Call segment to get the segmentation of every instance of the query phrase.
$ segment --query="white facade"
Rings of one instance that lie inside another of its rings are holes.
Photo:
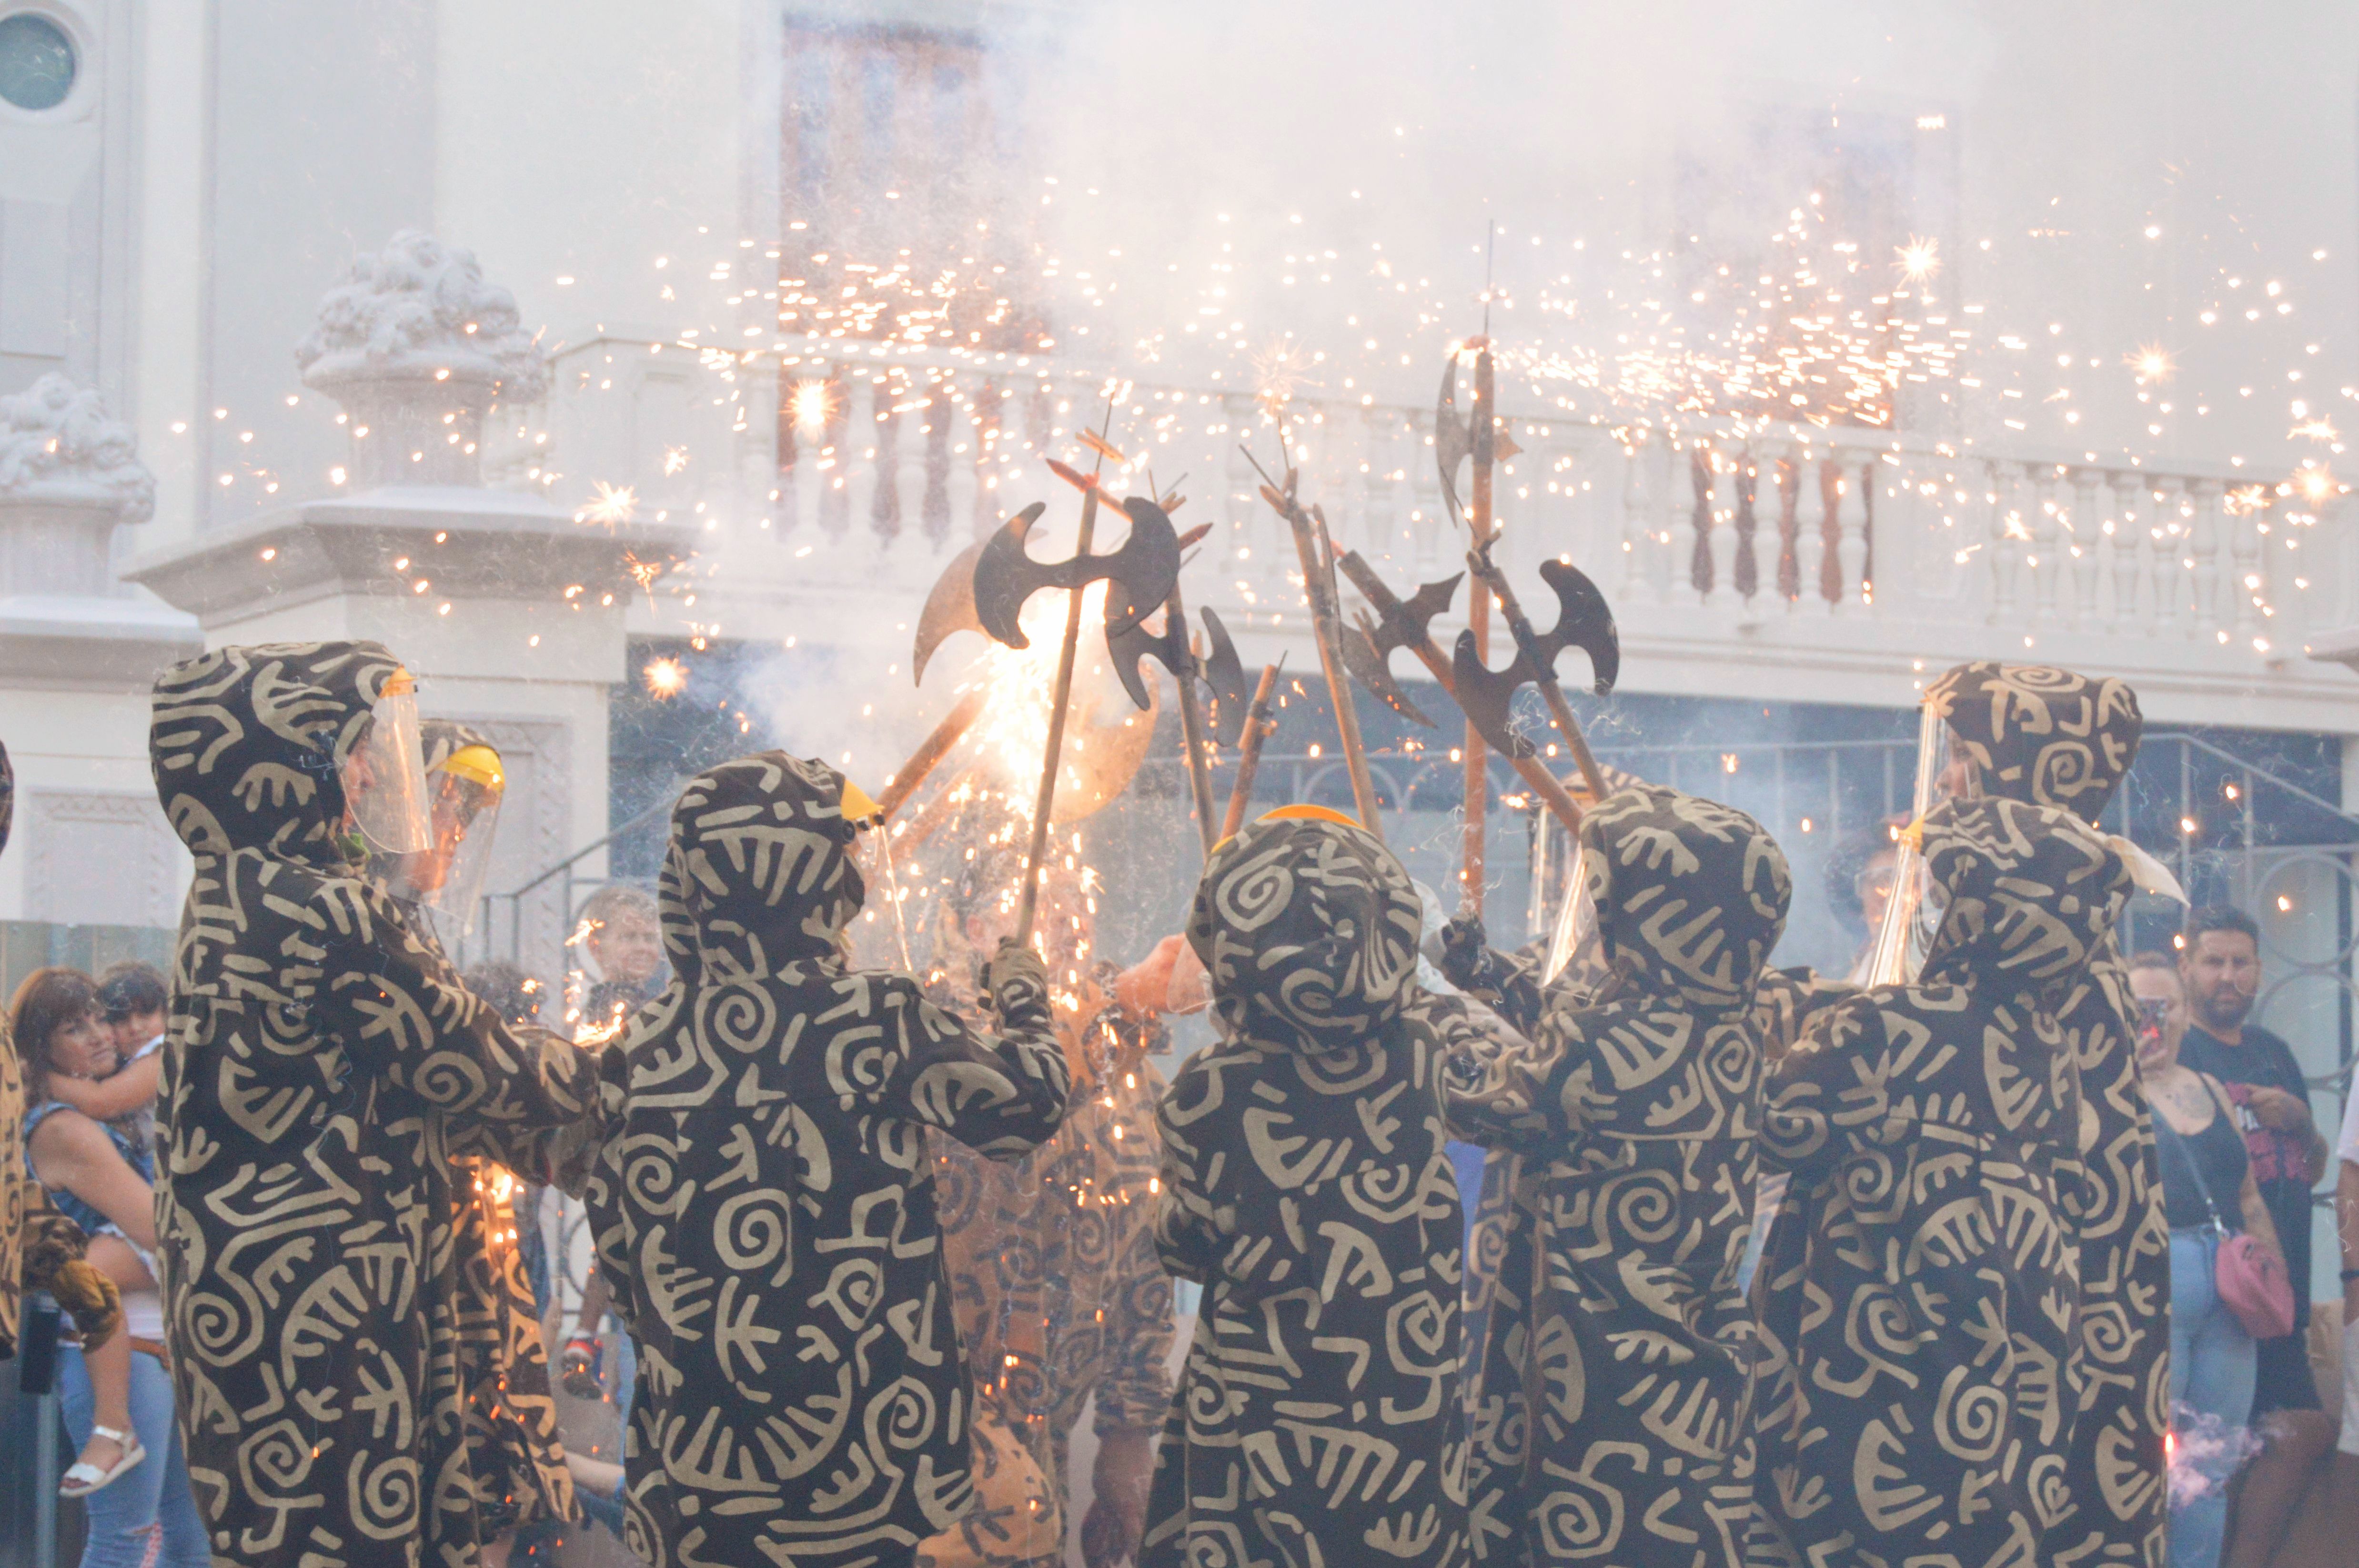
[[[1116,430],[1221,526],[1192,593],[1239,626],[1246,659],[1308,647],[1287,550],[1234,444],[1276,452],[1234,344],[1292,330],[1317,359],[1288,412],[1306,480],[1339,534],[1406,583],[1454,569],[1430,460],[1431,392],[1444,343],[1475,328],[1484,223],[1500,223],[1501,341],[1541,344],[1594,331],[1625,249],[1669,249],[1673,274],[1746,244],[1807,190],[1853,191],[1867,229],[1936,240],[1938,311],[1974,312],[1984,386],[1903,388],[1898,430],[1810,426],[1645,438],[1513,378],[1502,399],[1524,453],[1502,481],[1511,563],[1567,552],[1603,584],[1623,619],[1624,690],[1907,706],[1924,673],[1966,657],[2029,657],[2129,675],[2154,722],[2354,733],[2352,670],[2309,656],[2359,644],[2359,590],[2339,487],[2246,511],[2236,492],[2338,459],[2340,441],[2289,438],[2291,399],[2346,425],[2359,373],[2359,18],[2342,6],[1841,5],[1656,5],[1622,17],[1553,6],[1009,5],[239,0],[0,0],[66,31],[78,74],[54,108],[0,107],[0,395],[60,373],[131,425],[156,497],[108,546],[114,567],[201,554],[364,497],[350,426],[294,359],[332,286],[405,228],[472,250],[550,361],[546,398],[495,410],[483,439],[489,479],[560,517],[613,486],[689,561],[598,614],[642,631],[840,647],[897,704],[912,612],[946,557],[1016,497],[1051,494],[1022,447],[1065,452],[1108,373],[1135,378]],[[533,616],[580,621],[554,584],[474,582],[450,619],[362,572],[299,614],[258,577],[245,609],[203,611],[205,637],[373,629],[420,665],[446,711],[547,726],[555,800],[530,855],[587,844],[605,830],[602,683],[624,674],[616,633],[504,650]],[[984,212],[1059,338],[1046,354],[875,351],[783,330],[768,299],[806,222],[890,234],[879,186],[927,214]],[[109,611],[148,640],[114,663],[0,660],[0,725],[28,789],[107,800],[146,789],[142,663],[197,639],[190,615],[119,584]],[[782,464],[780,382],[825,381],[838,408]],[[29,897],[26,855],[0,860],[0,916],[96,915]],[[2171,380],[2141,385],[2121,359],[2149,342],[2176,361]],[[887,711],[880,756],[931,714]],[[1323,258],[1351,277],[1321,293],[1306,275]]]

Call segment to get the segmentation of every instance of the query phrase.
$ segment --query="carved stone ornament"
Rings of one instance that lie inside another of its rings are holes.
[[[515,405],[537,401],[548,389],[548,365],[533,336],[523,330],[513,294],[485,281],[472,251],[446,246],[423,231],[403,230],[380,252],[357,257],[347,279],[324,296],[312,331],[297,345],[296,359],[306,384],[337,399],[344,408],[353,441],[353,485],[481,485],[479,441],[484,411],[495,401]]]
[[[130,425],[108,417],[101,395],[93,390],[77,388],[60,374],[46,374],[21,394],[0,397],[0,498],[9,502],[59,502],[107,507],[119,522],[140,523],[153,515],[155,478],[136,458],[136,436]]]
[[[97,391],[77,388],[61,375],[49,374],[21,394],[0,397],[0,594],[104,594],[110,590],[109,550],[112,531],[121,524],[144,522],[154,513],[155,478],[136,458],[136,439],[131,426],[110,418]]]

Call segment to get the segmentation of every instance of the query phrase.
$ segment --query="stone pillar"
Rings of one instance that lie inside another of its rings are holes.
[[[194,619],[115,583],[110,565],[118,530],[149,519],[156,490],[129,426],[109,418],[100,397],[53,373],[16,397],[0,397],[0,736],[8,746],[19,789],[12,851],[0,860],[0,917],[69,923],[162,927],[175,922],[187,864],[158,806],[147,763],[147,694],[156,670],[201,646]]]
[[[507,290],[486,283],[473,256],[411,230],[354,263],[349,278],[324,296],[316,325],[296,353],[306,380],[342,404],[353,443],[346,493],[267,512],[136,562],[130,576],[201,619],[205,644],[362,637],[384,642],[418,675],[423,712],[477,723],[502,747],[511,779],[486,890],[504,895],[606,834],[608,687],[627,678],[624,615],[641,571],[685,562],[693,548],[686,527],[639,522],[627,496],[577,516],[539,495],[484,486],[479,436],[488,409],[532,403],[546,392],[547,368]],[[571,912],[552,890],[502,911],[493,951],[514,953],[544,981],[558,981]],[[603,855],[592,855],[581,869],[603,875]]]

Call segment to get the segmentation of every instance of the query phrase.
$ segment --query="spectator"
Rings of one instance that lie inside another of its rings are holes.
[[[82,1454],[61,1489],[85,1500],[89,1527],[82,1568],[126,1568],[133,1563],[199,1568],[210,1561],[208,1538],[195,1504],[161,1351],[163,1315],[154,1261],[153,1144],[138,1144],[118,1126],[96,1121],[55,1096],[58,1085],[103,1077],[115,1067],[111,1034],[100,1017],[95,984],[75,969],[38,969],[21,984],[11,1004],[10,1029],[23,1058],[27,1093],[23,1140],[27,1164],[56,1206],[91,1236],[90,1260],[123,1290],[125,1331],[86,1356],[77,1347],[60,1348],[62,1413]]]
[[[601,888],[583,903],[577,924],[585,953],[597,976],[584,998],[581,1018],[582,1025],[600,1032],[610,1031],[657,992],[664,958],[655,899],[643,889],[620,883]]]
[[[94,999],[118,1065],[103,1078],[82,1079],[61,1076],[50,1086],[52,1097],[92,1118],[116,1127],[142,1150],[152,1150],[156,1144],[155,1106],[158,1092],[168,994],[165,980],[151,965],[135,959],[110,965],[98,978]]]
[[[2252,1420],[2277,1410],[2317,1410],[2320,1402],[2306,1348],[2311,1284],[2311,1192],[2327,1160],[2327,1146],[2312,1117],[2307,1082],[2287,1041],[2248,1020],[2263,980],[2255,920],[2234,907],[2215,906],[2191,910],[2184,931],[2180,964],[2193,1018],[2180,1053],[2185,1065],[2224,1084],[2245,1139],[2252,1171],[2279,1237],[2294,1290],[2297,1323],[2291,1334],[2261,1343]]]
[[[2131,960],[2130,982],[2142,1016],[2137,1048],[2141,1083],[2154,1119],[2170,1237],[2171,1345],[2169,1367],[2172,1430],[2182,1448],[2178,1462],[2211,1483],[2199,1495],[2175,1506],[2169,1530],[2169,1568],[2217,1568],[2226,1523],[2228,1474],[2209,1472],[2188,1441],[2191,1423],[2208,1417],[2224,1430],[2243,1428],[2251,1410],[2256,1366],[2256,1345],[2216,1292],[2213,1270],[2223,1226],[2250,1234],[2274,1248],[2278,1245],[2269,1213],[2254,1179],[2245,1140],[2237,1136],[2234,1105],[2219,1079],[2186,1065],[2181,1053],[2190,1028],[2186,988],[2179,967],[2165,954],[2147,952]],[[2232,1465],[2236,1448],[2224,1445],[2221,1462]]]

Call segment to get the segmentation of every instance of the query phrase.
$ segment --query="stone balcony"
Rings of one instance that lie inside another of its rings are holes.
[[[1935,440],[1875,429],[1772,428],[1741,442],[1639,438],[1563,418],[1520,415],[1503,398],[1518,454],[1502,465],[1498,493],[1507,570],[1537,593],[1536,562],[1560,554],[1598,580],[1621,621],[1624,691],[1908,706],[1926,672],[1973,657],[2053,661],[2130,678],[2157,722],[2339,731],[2359,686],[2330,658],[2359,614],[2339,494],[2278,493],[2277,475]],[[786,371],[614,332],[560,352],[544,419],[486,436],[493,469],[511,481],[565,469],[564,485],[625,485],[695,528],[701,553],[694,604],[675,597],[637,623],[647,628],[906,652],[907,625],[950,556],[1018,504],[1049,499],[1044,555],[1075,510],[1035,454],[1073,455],[1103,408],[1102,375],[1037,358],[929,359],[901,354],[788,357]],[[1141,469],[1190,496],[1179,523],[1217,525],[1187,576],[1191,601],[1222,613],[1249,664],[1290,648],[1296,668],[1314,668],[1291,538],[1260,496],[1241,441],[1275,469],[1278,430],[1248,394],[1128,382],[1111,432]],[[1321,504],[1339,548],[1359,550],[1402,590],[1460,571],[1463,534],[1447,518],[1432,459],[1432,411],[1349,397],[1295,397],[1285,410],[1305,498]]]

